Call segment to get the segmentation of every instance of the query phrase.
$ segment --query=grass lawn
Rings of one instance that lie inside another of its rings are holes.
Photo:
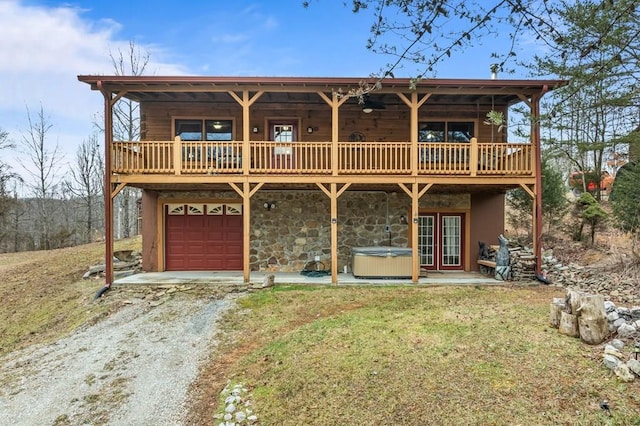
[[[602,346],[592,347],[560,334],[548,325],[551,298],[563,296],[565,290],[547,287],[496,287],[450,286],[436,287],[294,286],[280,285],[241,297],[236,310],[227,315],[222,325],[221,340],[191,391],[190,424],[217,425],[212,415],[222,412],[220,393],[229,381],[246,386],[260,425],[640,425],[640,379],[625,385],[602,365]],[[0,255],[0,355],[30,345],[54,340],[119,308],[130,293],[121,290],[95,303],[92,298],[105,280],[80,280],[89,265],[103,261],[105,245],[98,243],[66,249]],[[117,242],[116,249],[138,248],[139,238]],[[610,401],[612,417],[608,417],[598,406],[603,399]],[[207,297],[207,289],[199,289],[192,297]]]
[[[253,412],[257,414],[262,425],[427,425],[640,425],[640,379],[630,384],[620,383],[601,361],[602,348],[585,345],[580,340],[561,335],[549,325],[549,305],[552,298],[564,295],[564,291],[546,287],[440,287],[428,288],[392,287],[319,287],[278,286],[271,290],[252,294],[240,300],[240,308],[225,318],[223,342],[193,389],[192,421],[198,424],[211,424],[213,415],[222,411],[220,392],[228,382],[241,383],[249,389]],[[598,406],[605,398],[612,407],[610,418]]]
[[[43,343],[57,338],[88,322],[96,320],[114,307],[111,301],[98,304],[93,302],[94,295],[105,283],[104,279],[81,280],[90,265],[104,263],[104,243],[93,243],[80,246],[46,251],[38,251],[0,254],[0,356],[12,351],[34,343]],[[140,237],[117,241],[115,245],[115,250],[139,249],[141,241]]]

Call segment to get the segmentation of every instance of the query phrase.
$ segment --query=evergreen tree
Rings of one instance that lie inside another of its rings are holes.
[[[584,176],[582,190],[586,191],[587,181],[601,182],[608,158],[616,158],[625,147],[620,146],[620,138],[638,127],[637,105],[640,94],[638,87],[640,47],[638,40],[638,30],[640,23],[639,10],[640,6],[636,0],[622,0],[614,2],[579,1],[557,10],[562,21],[562,34],[556,38],[554,47],[543,57],[536,57],[537,74],[555,75],[568,80],[569,84],[553,92],[551,111],[545,122],[553,131],[554,139],[550,149],[567,157],[571,163],[571,168]],[[600,186],[595,187],[595,197],[600,200]]]
[[[551,166],[549,161],[544,157],[541,164],[542,170],[542,212],[544,220],[547,224],[548,228],[560,222],[566,211],[567,203],[565,196],[566,190],[562,174]],[[507,192],[507,202],[513,211],[508,216],[508,220],[516,227],[531,221],[533,201],[529,195],[522,189],[517,189]]]
[[[576,226],[573,233],[573,239],[576,241],[582,241],[584,237],[583,233],[585,226],[589,225],[590,231],[590,243],[593,245],[595,241],[595,235],[597,228],[607,220],[608,216],[605,210],[600,205],[598,201],[589,193],[585,192],[575,201],[574,208],[574,215],[577,220]]]
[[[611,195],[611,200],[613,211],[614,223],[616,227],[626,232],[631,233],[633,243],[632,248],[633,253],[637,260],[640,260],[640,254],[637,249],[637,243],[640,236],[640,161],[636,161],[621,168],[616,177],[614,184],[614,189]]]

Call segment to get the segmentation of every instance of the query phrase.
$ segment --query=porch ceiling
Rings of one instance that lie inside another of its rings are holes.
[[[503,193],[508,190],[518,188],[519,184],[466,185],[454,184],[434,184],[426,193],[441,194],[484,193]],[[137,187],[143,189],[161,192],[197,192],[208,191],[212,192],[233,191],[232,187],[227,184],[221,183],[219,184],[186,184],[177,186],[174,184],[132,184],[131,186]],[[405,193],[398,184],[351,184],[347,190],[350,191],[383,191],[391,193]],[[289,190],[298,191],[302,190],[313,191],[320,191],[320,188],[315,184],[308,184],[301,183],[297,184],[264,184],[259,191],[285,191]],[[342,186],[343,185],[338,185],[338,189]]]
[[[238,105],[228,92],[239,93],[246,89],[252,94],[261,91],[265,92],[254,105],[277,103],[297,103],[309,106],[327,106],[317,93],[345,92],[358,87],[360,83],[372,79],[350,78],[263,77],[188,77],[184,76],[168,77],[144,76],[78,76],[79,81],[89,84],[93,90],[101,90],[120,94],[126,98],[139,102],[153,102],[226,103]],[[426,104],[433,105],[458,105],[465,104],[492,105],[505,105],[520,102],[523,97],[528,98],[567,83],[562,80],[480,80],[458,79],[425,79],[418,83],[415,90],[419,95],[432,94]],[[401,93],[408,95],[412,92],[410,79],[383,79],[381,89],[371,93],[371,100],[384,103],[388,108],[408,108],[396,94]],[[357,100],[347,101],[357,106]]]

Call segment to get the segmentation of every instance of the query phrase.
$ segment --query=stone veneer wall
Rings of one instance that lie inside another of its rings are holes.
[[[306,263],[318,256],[325,265],[327,269],[331,269],[331,232],[330,199],[319,191],[285,191],[287,192],[257,193],[252,199],[251,261],[251,270],[286,271],[301,271]],[[382,192],[347,192],[338,199],[338,267],[341,272],[346,264],[350,271],[351,247],[375,246],[379,245],[401,247],[406,247],[408,242],[408,226],[401,223],[400,217],[408,214],[408,198],[402,194],[386,194]],[[269,211],[263,207],[265,202],[275,204],[275,208]],[[387,218],[387,196],[389,205],[389,232],[386,232]]]
[[[250,256],[251,270],[293,272],[301,271],[306,263],[318,256],[328,269],[330,269],[331,246],[330,201],[326,195],[319,191],[259,191],[252,197],[251,204]],[[351,247],[381,246],[408,247],[411,199],[404,193],[386,193],[379,191],[346,191],[338,200],[338,267],[341,272],[346,264],[351,271]],[[443,208],[468,208],[470,204],[469,195],[434,195],[423,196],[420,207]],[[241,201],[235,192],[204,192],[166,193],[160,196],[161,201],[167,201],[172,198],[186,199],[233,200]],[[275,204],[274,208],[270,210],[264,207],[264,203]]]

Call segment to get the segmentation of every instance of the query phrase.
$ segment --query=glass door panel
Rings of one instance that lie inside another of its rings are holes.
[[[273,164],[275,169],[290,169],[295,167],[295,162],[294,143],[297,139],[297,123],[294,121],[271,121],[269,124],[271,141],[278,142],[273,149]]]
[[[445,267],[452,267],[461,266],[461,218],[459,215],[453,216],[449,216],[443,215],[441,218],[441,234],[442,238],[441,243],[442,250],[441,255],[441,266]]]
[[[420,267],[429,270],[463,270],[463,244],[464,240],[463,233],[464,225],[463,214],[432,213],[419,216],[418,229],[418,248],[420,259]]]
[[[418,234],[419,243],[418,245],[420,257],[420,267],[435,268],[434,248],[435,236],[435,230],[434,226],[435,222],[435,216],[431,215],[419,217],[419,229]]]

